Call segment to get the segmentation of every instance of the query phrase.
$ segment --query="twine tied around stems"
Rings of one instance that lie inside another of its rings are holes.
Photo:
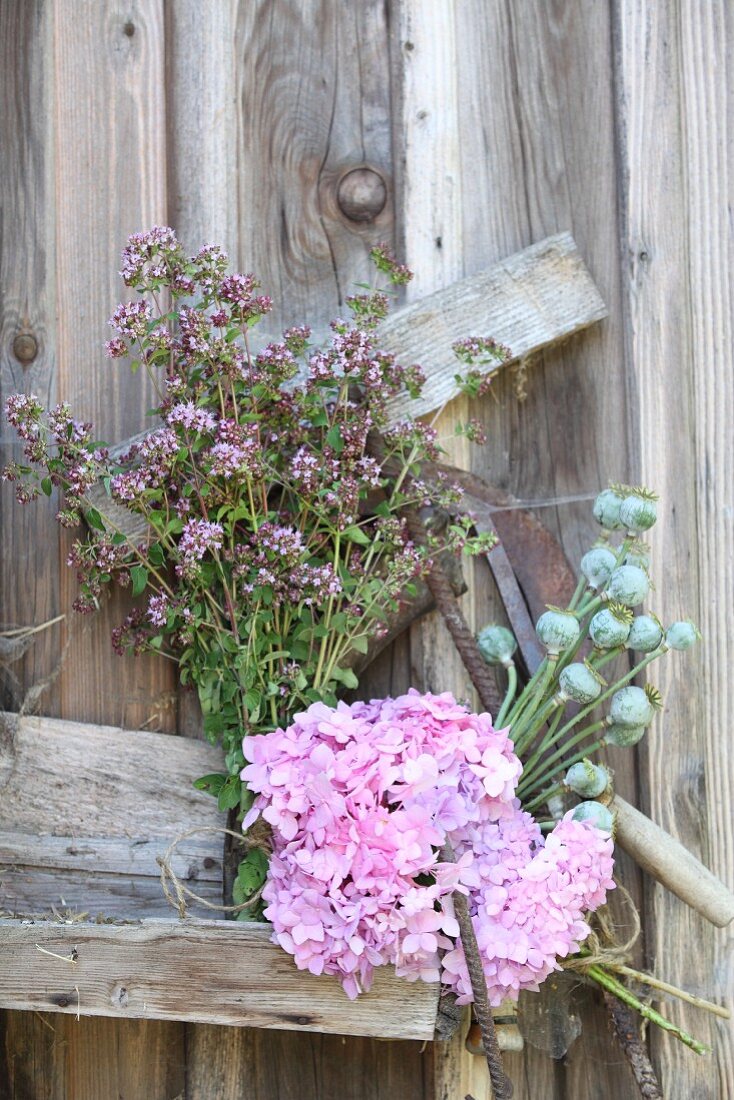
[[[612,916],[608,905],[602,906],[591,915],[589,921],[591,930],[582,947],[582,954],[561,961],[562,969],[583,973],[593,966],[609,966],[613,968],[625,964],[630,960],[633,949],[641,933],[641,921],[635,902],[627,889],[617,882],[617,896],[624,900],[631,924],[631,933],[625,941],[619,942],[617,935],[619,929]]]
[[[226,913],[236,913],[252,907],[260,900],[264,888],[264,884],[243,903],[229,905],[214,903],[204,898],[182,882],[171,866],[172,857],[178,845],[190,837],[204,833],[218,833],[233,837],[248,849],[258,848],[270,856],[271,850],[264,833],[261,839],[256,835],[251,838],[223,826],[201,826],[177,835],[172,841],[163,856],[156,856],[156,862],[161,868],[160,880],[163,892],[168,902],[178,913],[181,920],[187,916],[187,898],[209,909]],[[255,827],[251,832],[258,833]]]

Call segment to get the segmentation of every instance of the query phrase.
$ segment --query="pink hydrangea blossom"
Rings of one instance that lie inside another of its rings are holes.
[[[612,884],[612,840],[606,833],[567,815],[545,839],[533,818],[521,810],[515,791],[522,769],[506,730],[496,730],[487,714],[473,714],[449,694],[431,695],[412,690],[399,698],[328,706],[319,702],[295,717],[288,728],[245,739],[243,779],[257,797],[243,824],[246,829],[261,815],[272,826],[274,851],[263,896],[275,941],[291,954],[299,968],[338,976],[350,998],[370,988],[374,967],[391,963],[408,980],[441,981],[465,1004],[473,998],[451,896],[457,888],[468,895],[492,1004],[537,986],[589,934],[584,914],[602,904]],[[448,839],[455,850],[457,863],[441,863],[437,853]]]

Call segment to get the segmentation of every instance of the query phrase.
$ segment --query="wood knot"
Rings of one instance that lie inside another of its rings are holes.
[[[353,222],[371,222],[381,213],[387,203],[387,185],[381,174],[373,168],[363,166],[349,170],[341,178],[337,187],[337,203],[344,216]]]
[[[38,342],[35,336],[29,332],[20,332],[15,336],[12,348],[14,357],[25,367],[33,362],[38,353]]]

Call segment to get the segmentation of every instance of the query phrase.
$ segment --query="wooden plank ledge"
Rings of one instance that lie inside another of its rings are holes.
[[[123,924],[109,924],[0,921],[0,1008],[63,1012],[76,1015],[172,1020],[401,1039],[433,1040],[439,1001],[439,985],[397,979],[391,966],[376,969],[373,990],[351,1002],[335,977],[315,976],[297,970],[290,956],[271,941],[269,925],[216,921],[147,920]]]

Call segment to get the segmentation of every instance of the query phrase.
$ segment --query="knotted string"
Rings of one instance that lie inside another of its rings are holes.
[[[161,869],[160,879],[163,892],[170,905],[178,911],[179,917],[183,920],[187,915],[187,898],[209,909],[221,912],[237,913],[253,906],[260,900],[265,883],[242,903],[229,905],[214,903],[203,897],[184,884],[174,871],[171,864],[173,854],[180,843],[193,836],[205,833],[217,833],[231,836],[249,850],[257,848],[270,855],[271,849],[264,836],[260,839],[247,837],[224,826],[201,826],[177,835],[170,844],[163,856],[157,856],[156,861]]]

